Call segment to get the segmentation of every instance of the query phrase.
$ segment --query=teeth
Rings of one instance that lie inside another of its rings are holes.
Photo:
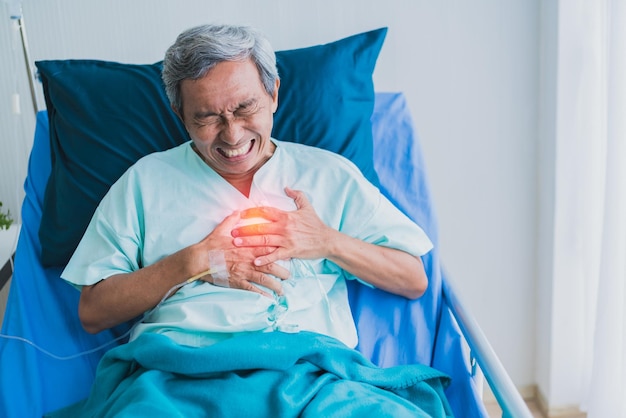
[[[231,158],[239,156],[244,154],[248,152],[250,145],[251,144],[247,144],[237,149],[221,149],[222,153],[228,158]]]

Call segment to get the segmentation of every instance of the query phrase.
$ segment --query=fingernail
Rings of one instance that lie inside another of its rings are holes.
[[[255,259],[254,261],[254,265],[256,266],[260,266],[261,264],[261,260],[259,259]]]
[[[235,238],[233,242],[235,243],[233,244],[238,246],[243,244],[243,240],[240,238]]]

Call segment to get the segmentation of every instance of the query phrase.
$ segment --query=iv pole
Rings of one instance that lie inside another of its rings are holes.
[[[38,105],[35,86],[35,75],[31,63],[26,34],[25,24],[22,15],[22,11],[21,2],[18,0],[8,0],[7,2],[9,7],[10,17],[16,24],[20,32],[24,60],[28,76],[31,97],[34,113],[37,114],[38,110]]]
[[[35,87],[35,77],[33,68],[30,63],[30,56],[28,47],[24,22],[22,15],[21,0],[4,0],[7,2],[11,19],[19,30],[22,44],[22,50],[27,71],[31,97],[34,112],[36,117],[38,111],[38,106]],[[13,252],[8,261],[0,269],[0,289],[3,289],[8,280],[12,276],[13,268],[13,264],[15,257],[15,252]]]

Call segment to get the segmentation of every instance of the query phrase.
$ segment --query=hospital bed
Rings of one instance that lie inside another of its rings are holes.
[[[37,125],[26,178],[21,230],[15,256],[15,266],[0,341],[0,417],[36,417],[87,397],[99,359],[129,329],[127,324],[92,336],[83,330],[77,316],[78,292],[61,279],[64,244],[74,238],[69,230],[83,224],[113,179],[139,156],[168,145],[154,144],[151,138],[130,142],[120,131],[137,135],[162,131],[175,132],[164,141],[183,140],[186,134],[169,111],[164,95],[159,89],[159,64],[141,66],[95,61],[72,60],[37,63],[46,96],[47,110],[37,113]],[[314,48],[277,52],[282,81],[278,107],[286,110],[276,115],[274,136],[300,136],[304,131],[316,137],[311,145],[325,147],[350,157],[387,197],[424,229],[434,243],[434,249],[422,257],[429,280],[429,288],[422,298],[412,301],[349,281],[350,301],[359,336],[358,349],[379,366],[418,363],[430,365],[453,378],[445,393],[456,417],[487,417],[482,401],[483,373],[503,411],[503,416],[526,417],[531,415],[474,319],[457,297],[441,265],[436,220],[419,142],[403,93],[374,93],[371,75],[386,30],[377,30]],[[327,140],[325,123],[337,117],[351,122],[344,126],[332,125],[333,133],[346,133],[347,139],[338,148]],[[328,96],[340,96],[347,102],[330,107],[331,115],[318,115],[315,100],[330,100]],[[302,82],[302,77],[324,75],[324,70],[331,71],[341,86],[323,79],[311,85]],[[84,135],[106,138],[94,149]],[[356,57],[361,61],[346,67],[339,61]],[[324,98],[312,97],[309,93],[325,88]],[[302,68],[307,59],[317,64],[314,69]],[[92,164],[80,160],[89,152]],[[112,130],[123,137],[110,140]],[[118,141],[130,150],[120,151]],[[125,126],[117,132],[116,121]],[[327,69],[320,60],[331,61]],[[302,99],[307,106],[299,108]]]

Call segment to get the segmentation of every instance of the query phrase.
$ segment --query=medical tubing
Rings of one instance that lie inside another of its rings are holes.
[[[322,296],[323,296],[327,312],[329,316],[330,321],[334,323],[334,316],[331,307],[327,292],[326,292],[322,283],[319,277],[312,267],[312,266],[306,263],[299,259],[295,259],[303,265],[316,280],[319,289]]]
[[[0,334],[0,338],[19,341],[30,345],[42,353],[54,359],[58,360],[67,361],[99,351],[112,344],[129,336],[138,324],[143,322],[169,298],[171,294],[184,286],[193,282],[206,275],[220,275],[220,277],[228,277],[228,273],[225,269],[225,262],[223,266],[219,264],[203,272],[193,276],[181,283],[177,284],[168,290],[164,296],[156,306],[144,314],[141,320],[134,324],[128,331],[114,339],[94,348],[76,354],[65,356],[59,356],[39,346],[34,342],[22,337],[2,334]]]
[[[133,325],[127,332],[120,336],[106,343],[92,349],[81,352],[73,355],[65,356],[59,356],[39,346],[33,342],[23,337],[0,334],[0,338],[4,338],[4,339],[20,341],[30,345],[42,353],[54,359],[59,360],[66,361],[74,359],[91,353],[96,352],[117,341],[128,336],[134,328]]]

